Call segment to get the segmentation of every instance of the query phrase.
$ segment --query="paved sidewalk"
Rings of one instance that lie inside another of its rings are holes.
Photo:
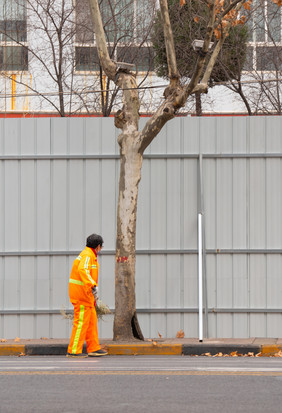
[[[244,355],[253,353],[255,355],[265,356],[282,355],[282,338],[261,338],[239,339],[205,339],[201,342],[195,338],[173,338],[169,339],[146,339],[145,341],[123,342],[115,342],[111,339],[104,339],[100,340],[101,346],[108,350],[109,355],[198,355],[235,354]],[[65,339],[50,339],[46,338],[36,339],[16,339],[12,340],[0,340],[0,356],[23,355],[65,355],[66,353],[69,340]]]

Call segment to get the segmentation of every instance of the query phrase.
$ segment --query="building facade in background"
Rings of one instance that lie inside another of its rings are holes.
[[[0,0],[0,114],[36,115],[42,113],[64,116],[75,115],[98,115],[108,116],[119,108],[122,101],[122,97],[114,84],[108,80],[100,69],[93,28],[90,15],[88,0],[57,0],[52,2],[45,0]],[[102,0],[101,7],[110,56],[116,61],[130,63],[134,65],[142,99],[141,113],[152,113],[162,95],[166,82],[154,75],[154,54],[150,42],[150,32],[157,5],[151,0]],[[242,79],[245,83],[242,87],[254,113],[282,113],[280,103],[282,62],[281,23],[281,8],[270,0],[254,0],[251,11],[248,16],[249,40],[248,54]],[[210,113],[245,113],[246,109],[241,97],[224,86],[217,86],[210,89],[208,95],[203,97],[203,111]],[[187,113],[194,113],[194,101],[192,97],[184,110]]]

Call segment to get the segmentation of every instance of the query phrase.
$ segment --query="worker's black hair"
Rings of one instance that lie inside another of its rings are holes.
[[[104,242],[102,237],[99,235],[95,234],[91,234],[91,235],[87,237],[86,244],[87,247],[95,249],[96,248],[100,245],[102,248]]]

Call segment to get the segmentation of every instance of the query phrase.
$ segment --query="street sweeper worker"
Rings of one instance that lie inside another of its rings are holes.
[[[93,234],[87,237],[85,249],[80,253],[73,263],[69,281],[69,294],[70,300],[74,307],[74,316],[72,332],[67,352],[67,357],[85,357],[89,356],[94,357],[107,355],[107,352],[100,347],[99,343],[97,321],[97,316],[95,308],[97,297],[97,290],[99,267],[97,259],[97,255],[103,247],[103,238],[99,235]],[[85,340],[87,347],[87,355],[83,354],[83,346]]]

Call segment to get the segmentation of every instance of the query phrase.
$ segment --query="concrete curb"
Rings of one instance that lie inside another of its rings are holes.
[[[145,343],[143,344],[114,344],[106,345],[107,350],[110,355],[182,355],[182,344],[171,344],[173,345],[162,343]]]
[[[17,356],[23,354],[25,354],[25,345],[19,345],[13,344],[15,345],[1,345],[0,348],[0,356]]]
[[[153,343],[140,343],[133,344],[129,343],[117,344],[105,343],[104,347],[105,347],[110,355],[188,355],[186,356],[199,355],[197,356],[208,354],[212,356],[219,353],[228,354],[235,352],[242,355],[252,353],[255,355],[259,353],[264,357],[273,356],[282,350],[282,345],[276,345],[234,344],[230,343],[228,344],[220,343],[216,344],[208,343],[180,344],[151,342]],[[45,356],[65,355],[67,351],[67,344],[30,344],[21,345],[17,344],[0,345],[0,356],[18,356],[22,355]],[[84,352],[86,352],[86,348],[84,346]]]
[[[46,345],[34,344],[26,344],[25,347],[25,354],[28,355],[43,356],[66,355],[67,351],[67,345],[61,344],[50,344]],[[1,352],[1,347],[0,350]]]
[[[230,354],[236,352],[239,354],[245,354],[252,353],[257,354],[261,352],[261,347],[263,346],[257,345],[248,345],[236,344],[238,345],[232,344],[216,344],[201,343],[197,344],[187,344],[183,345],[182,354],[185,355],[199,355],[197,356],[208,354],[215,355],[219,353],[226,354]]]
[[[282,345],[263,345],[261,351],[264,357],[265,356],[272,356],[276,354],[281,351],[282,351]]]

